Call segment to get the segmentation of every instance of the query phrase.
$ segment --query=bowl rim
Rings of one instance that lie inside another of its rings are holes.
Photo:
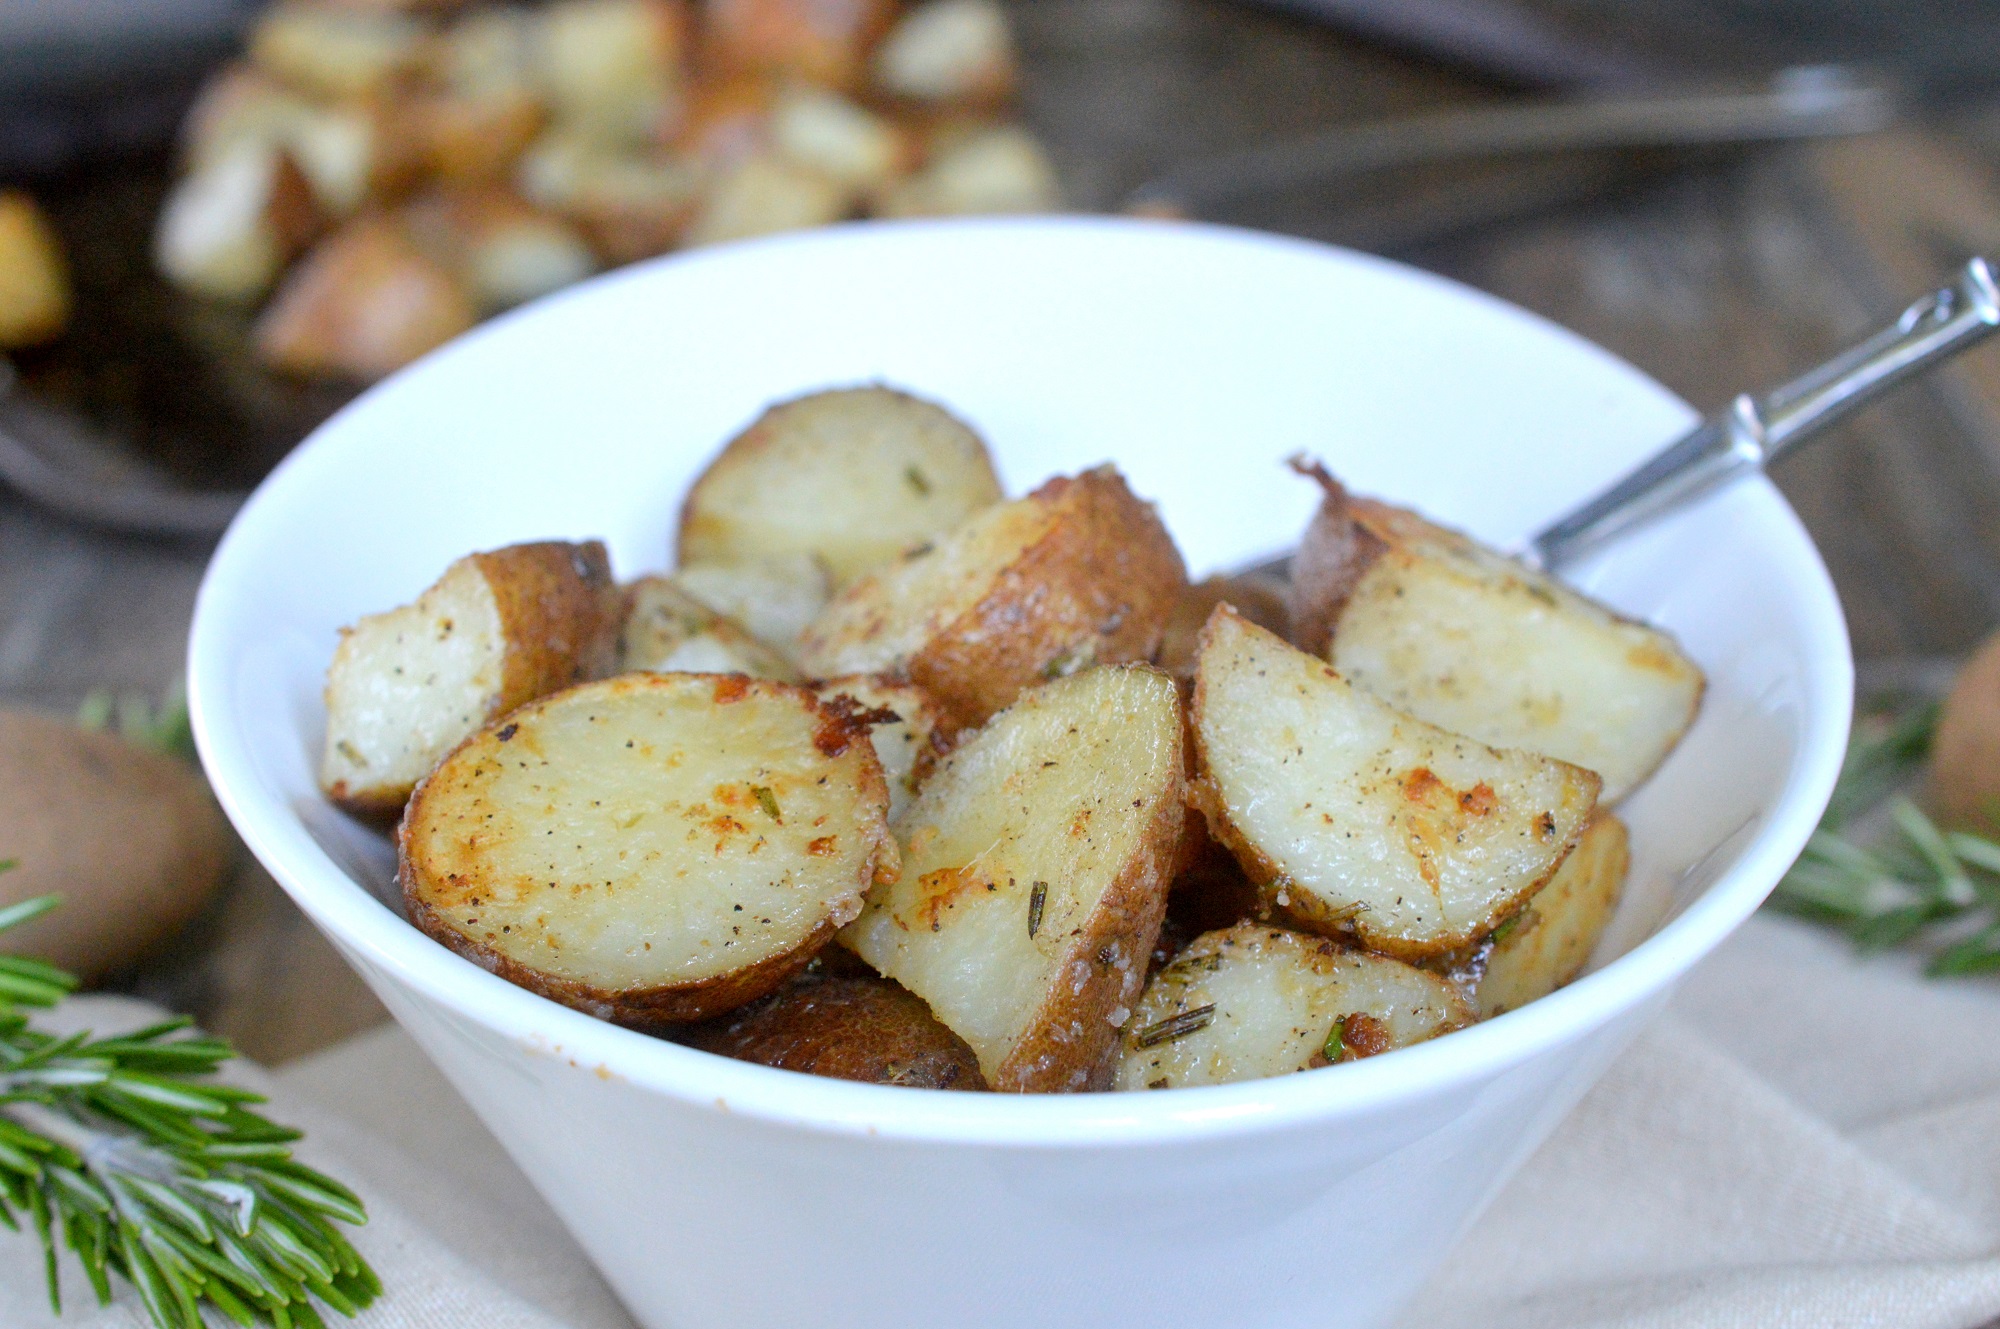
[[[219,803],[253,854],[357,968],[374,969],[525,1052],[694,1106],[811,1132],[998,1146],[1127,1146],[1263,1132],[1365,1113],[1471,1085],[1560,1044],[1575,1041],[1667,989],[1757,909],[1804,846],[1832,792],[1846,750],[1854,670],[1844,619],[1829,575],[1801,522],[1766,478],[1745,480],[1772,525],[1772,577],[1799,590],[1797,605],[1811,649],[1800,681],[1805,719],[1796,756],[1764,823],[1730,866],[1672,918],[1622,956],[1547,997],[1444,1038],[1343,1067],[1338,1075],[1301,1075],[1163,1092],[1028,1096],[929,1092],[827,1079],[740,1062],[621,1028],[516,987],[429,940],[339,867],[280,798],[262,796],[259,771],[239,728],[226,723],[232,659],[227,629],[246,607],[230,573],[264,542],[267,519],[352,410],[431,362],[429,356],[360,396],[306,439],[259,486],[218,545],[198,592],[187,662],[191,727]],[[1673,395],[1631,365],[1540,316],[1433,273],[1317,242],[1203,223],[1164,223],[1120,218],[1038,217],[856,224],[772,237],[659,258],[606,274],[551,298],[568,302],[683,262],[727,261],[759,249],[844,243],[893,231],[1028,232],[1173,228],[1197,244],[1252,245],[1373,266],[1495,306],[1608,358],[1666,397]],[[532,307],[487,323],[463,343],[535,315]]]

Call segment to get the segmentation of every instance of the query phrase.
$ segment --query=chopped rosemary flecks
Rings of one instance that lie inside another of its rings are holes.
[[[51,1306],[61,1314],[58,1260],[62,1246],[75,1253],[100,1304],[110,1304],[113,1272],[129,1283],[157,1329],[203,1329],[205,1305],[245,1327],[256,1323],[322,1329],[321,1305],[351,1317],[382,1290],[377,1276],[334,1225],[366,1222],[361,1201],[342,1185],[292,1159],[289,1144],[300,1136],[250,1111],[261,1096],[211,1078],[217,1067],[235,1054],[225,1041],[186,1033],[188,1020],[171,1020],[115,1038],[93,1038],[87,1031],[61,1038],[34,1028],[26,1011],[56,1005],[77,986],[74,977],[39,960],[0,955],[0,1223],[13,1230],[25,1214],[43,1245]],[[54,908],[56,898],[44,895],[0,910],[0,931]]]
[[[1139,1031],[1133,1038],[1134,1046],[1139,1049],[1147,1049],[1177,1040],[1206,1028],[1213,1020],[1215,1007],[1212,1003],[1196,1007],[1159,1021]]]
[[[753,786],[751,791],[761,809],[776,823],[783,825],[783,820],[779,804],[772,790],[767,786]]]
[[[1028,936],[1032,939],[1037,935],[1042,921],[1049,885],[1044,881],[1035,881],[1032,887],[1029,902],[1027,925]]]
[[[928,496],[931,492],[931,485],[921,470],[913,464],[906,467],[905,478],[913,490],[920,496]]]
[[[1892,832],[1864,845],[1841,828],[1880,803],[1919,770],[1929,750],[1939,710],[1933,703],[1905,704],[1887,714],[1860,715],[1836,791],[1818,829],[1770,898],[1771,907],[1839,929],[1865,952],[1923,940],[1932,952],[1926,970],[1934,976],[1955,976],[2000,971],[2000,843],[1980,835],[1941,829],[1909,799],[1897,794],[1887,806]]]
[[[1344,1058],[1346,1050],[1345,1039],[1347,1021],[1345,1017],[1335,1021],[1321,1049],[1323,1056],[1328,1063],[1338,1063]]]
[[[1527,911],[1523,910],[1511,916],[1492,931],[1489,938],[1492,943],[1497,945],[1503,942],[1520,924]]]

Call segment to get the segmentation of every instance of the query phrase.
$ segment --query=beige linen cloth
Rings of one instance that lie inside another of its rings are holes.
[[[1532,1326],[1970,1329],[2000,1318],[2000,981],[1924,982],[1904,958],[1855,961],[1842,942],[1783,919],[1757,918],[1690,978],[1669,1016],[1633,1048],[1530,1163],[1456,1251],[1405,1321],[1412,1329],[1509,1329]],[[264,1076],[274,1115],[308,1129],[306,1156],[358,1186],[373,1218],[355,1238],[389,1288],[356,1329],[630,1329],[630,1321],[552,1215],[411,1042],[390,1027]],[[37,1255],[27,1239],[0,1239],[0,1327],[48,1329]],[[144,1322],[127,1304],[98,1312],[80,1278],[68,1277],[69,1325],[129,1329]],[[132,1004],[103,999],[77,1013],[102,1029],[133,1018]]]

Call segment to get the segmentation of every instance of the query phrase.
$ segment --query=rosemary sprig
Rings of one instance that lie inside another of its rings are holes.
[[[1771,896],[1771,906],[1839,929],[1866,952],[1922,941],[1932,950],[1926,971],[1935,976],[1957,976],[2000,971],[2000,844],[1983,836],[1938,828],[1909,798],[1892,794],[1920,769],[1928,755],[1939,712],[1935,703],[1902,703],[1860,716],[1834,797],[1804,852]],[[1892,833],[1866,845],[1845,831],[1848,824],[1887,800]]]
[[[0,954],[0,1223],[17,1232],[24,1217],[43,1243],[50,1303],[60,1315],[59,1251],[66,1246],[78,1260],[100,1304],[110,1303],[114,1273],[132,1286],[157,1329],[202,1329],[204,1305],[245,1326],[322,1329],[321,1305],[350,1316],[380,1294],[380,1281],[335,1225],[365,1223],[362,1203],[349,1189],[292,1158],[288,1145],[300,1135],[251,1111],[261,1096],[209,1078],[234,1052],[225,1041],[188,1033],[189,1020],[176,1018],[120,1037],[57,1036],[35,1029],[27,1012],[56,1005],[77,986],[74,977],[39,960]],[[47,895],[0,909],[0,931],[16,926],[56,906]]]

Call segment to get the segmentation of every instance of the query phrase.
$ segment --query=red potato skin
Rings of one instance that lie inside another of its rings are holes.
[[[862,973],[833,973],[834,966],[818,960],[788,986],[751,1005],[683,1033],[679,1040],[705,1051],[784,1070],[869,1083],[942,1090],[980,1091],[986,1088],[973,1050],[934,1017],[919,997],[862,967]],[[821,953],[824,958],[846,954],[837,945]]]
[[[1282,631],[1294,645],[1315,656],[1325,658],[1342,611],[1367,572],[1390,546],[1358,517],[1356,503],[1341,484],[1318,462],[1295,456],[1290,463],[1294,470],[1321,485],[1323,500],[1307,528],[1292,559],[1288,609],[1289,631]],[[1250,612],[1245,615],[1261,626],[1273,627]]]

